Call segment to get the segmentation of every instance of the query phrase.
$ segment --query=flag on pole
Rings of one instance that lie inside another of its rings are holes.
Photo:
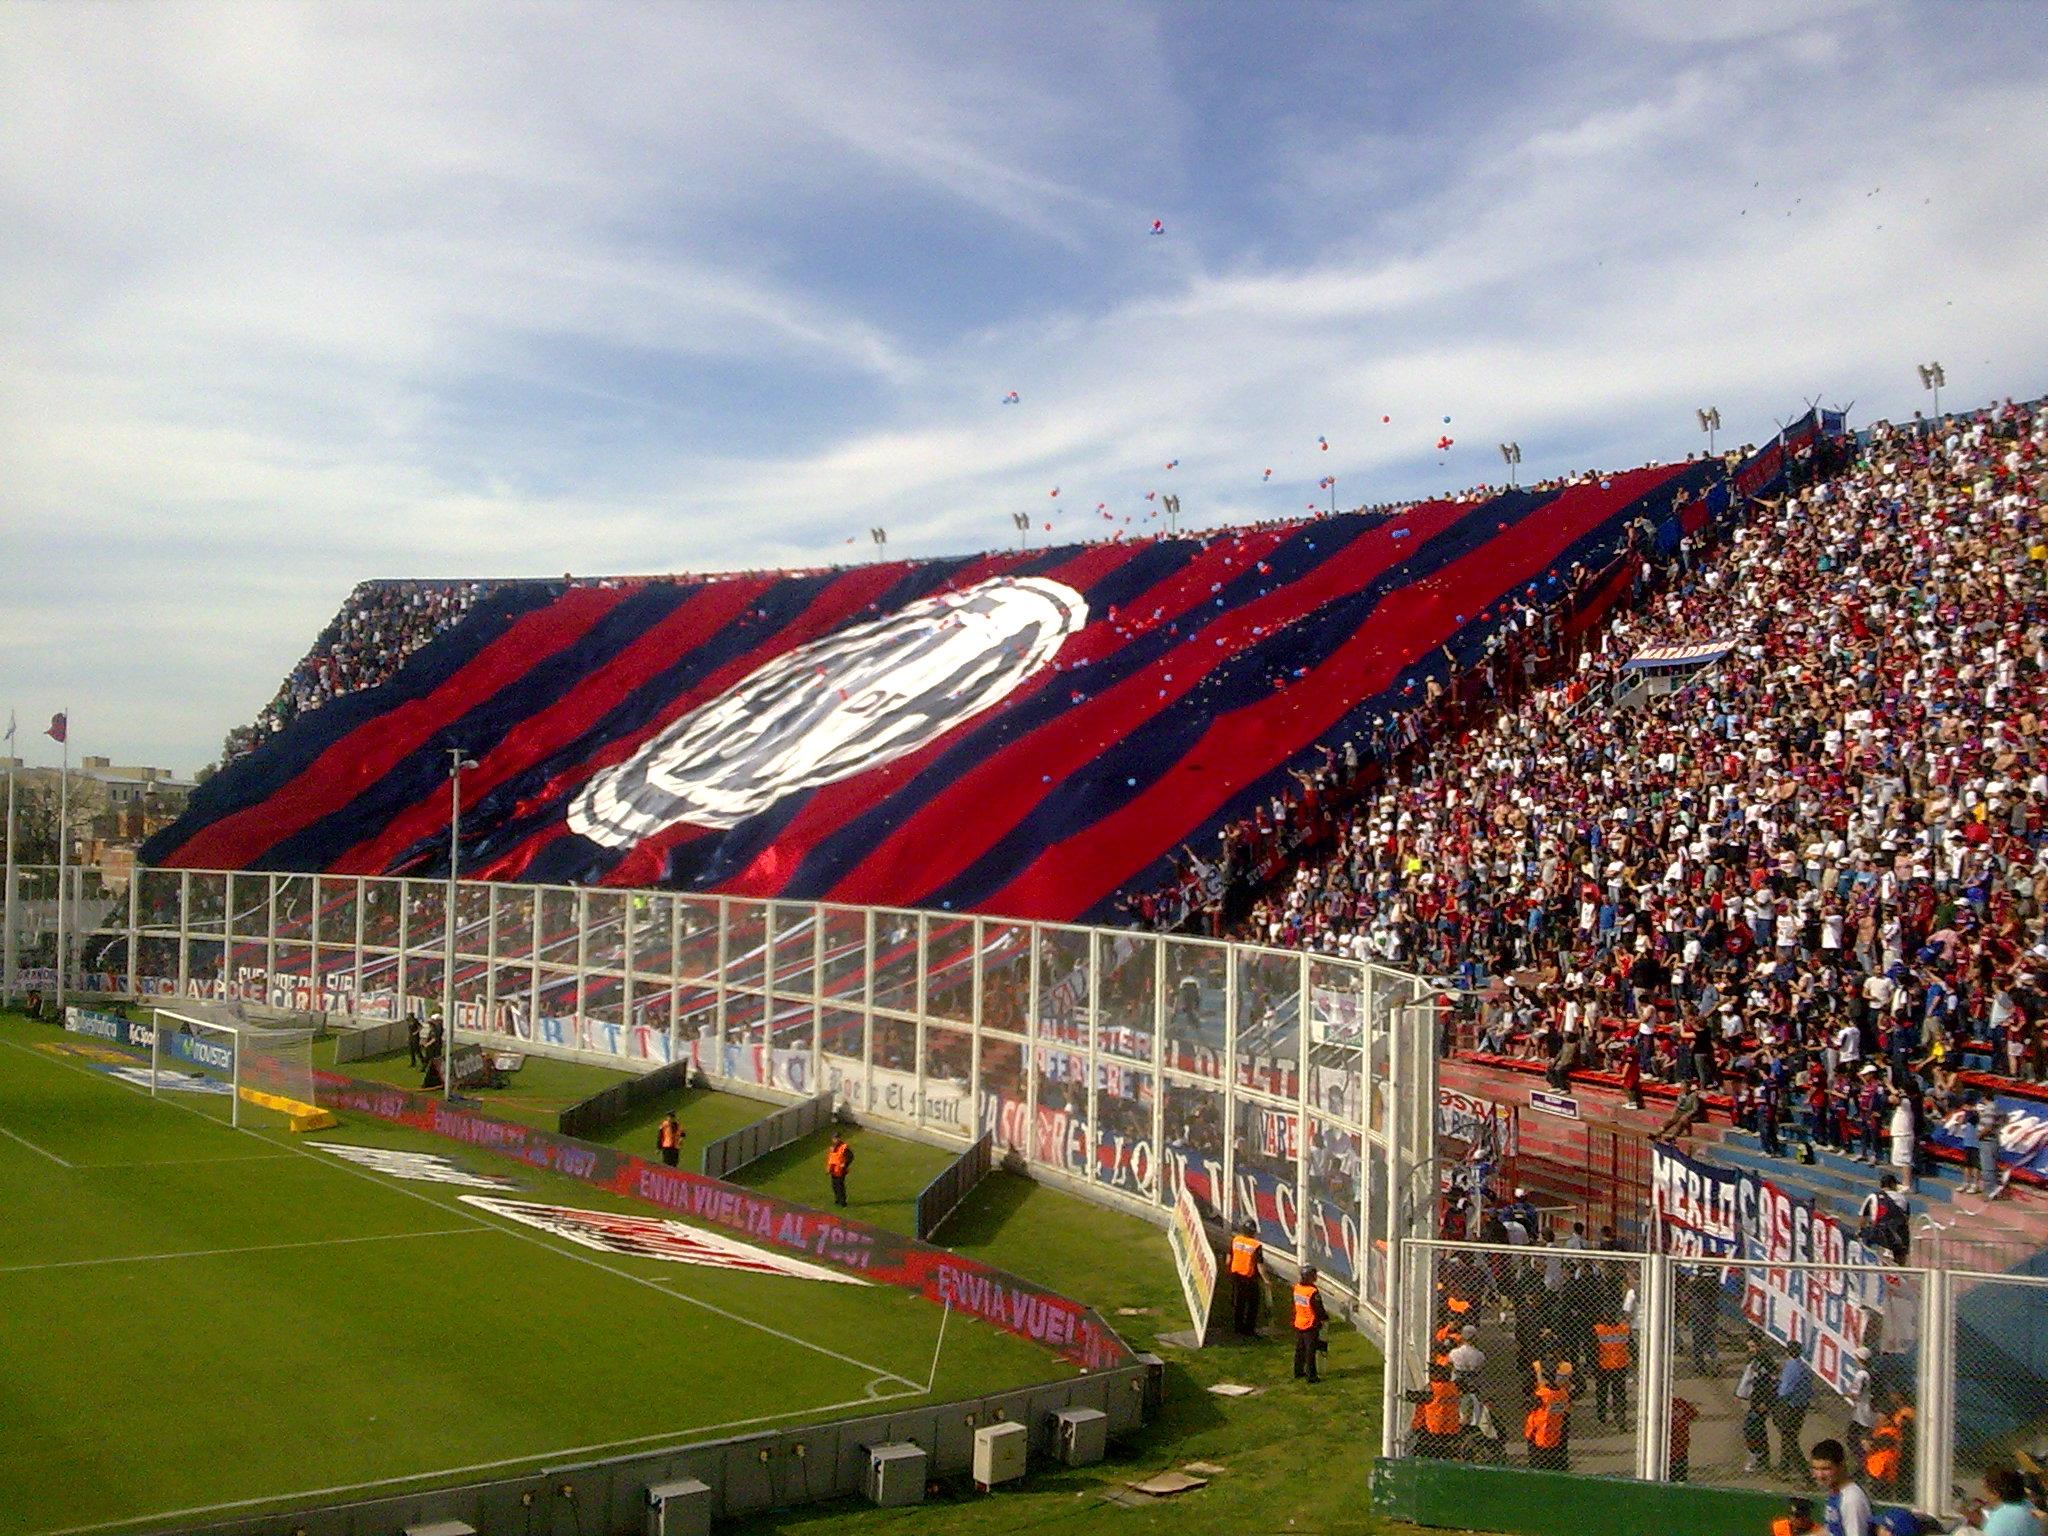
[[[50,738],[60,743],[66,743],[68,728],[66,712],[59,712],[53,716],[50,724],[45,733]]]

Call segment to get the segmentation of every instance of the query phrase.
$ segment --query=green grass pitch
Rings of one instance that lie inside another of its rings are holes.
[[[60,1030],[0,1015],[0,1532],[57,1533],[174,1525],[250,1513],[304,1494],[334,1499],[508,1474],[566,1456],[587,1457],[868,1410],[877,1402],[940,1400],[1058,1377],[1070,1369],[1050,1354],[978,1324],[950,1324],[929,1304],[891,1289],[750,1274],[594,1252],[463,1204],[455,1187],[401,1181],[306,1147],[310,1139],[443,1153],[470,1170],[515,1178],[514,1199],[653,1213],[588,1187],[374,1121],[303,1137],[260,1125],[234,1130],[176,1094],[153,1099],[107,1075]]]

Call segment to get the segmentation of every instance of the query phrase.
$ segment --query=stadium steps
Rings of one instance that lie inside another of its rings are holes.
[[[1582,1119],[1573,1122],[1529,1107],[1529,1092],[1546,1087],[1539,1067],[1498,1058],[1476,1059],[1461,1056],[1440,1062],[1440,1086],[1497,1103],[1518,1106],[1519,1167],[1534,1197],[1581,1205],[1599,1205],[1599,1172],[1586,1164],[1585,1129],[1610,1130],[1647,1137],[1667,1119],[1674,1091],[1661,1085],[1645,1085],[1646,1110],[1633,1110],[1619,1091],[1595,1080],[1575,1076],[1570,1089]],[[1788,1191],[1811,1199],[1842,1221],[1853,1222],[1862,1201],[1885,1170],[1858,1163],[1850,1156],[1818,1148],[1813,1166],[1764,1154],[1755,1135],[1728,1124],[1725,1097],[1718,1106],[1710,1095],[1708,1103],[1715,1118],[1697,1125],[1685,1140],[1685,1149],[1700,1160],[1760,1174]],[[1934,1176],[1917,1176],[1913,1202],[1916,1241],[1929,1230],[1919,1218],[1925,1214],[1945,1237],[2013,1246],[2034,1253],[2048,1271],[2048,1196],[2017,1184],[1994,1202],[1960,1194],[1960,1169],[1938,1162]]]

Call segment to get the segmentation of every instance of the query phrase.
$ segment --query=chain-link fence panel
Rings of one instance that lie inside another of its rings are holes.
[[[1633,1477],[1639,1465],[1640,1357],[1638,1331],[1643,1311],[1645,1256],[1569,1246],[1584,1239],[1570,1235],[1554,1246],[1533,1247],[1413,1242],[1407,1245],[1398,1356],[1401,1454],[1493,1463],[1595,1476]]]
[[[1953,1465],[1956,1498],[1981,1496],[1984,1475],[1994,1469],[2048,1463],[2048,1278],[1953,1272],[1945,1276],[1954,1378]]]
[[[1830,1439],[1843,1445],[1850,1471],[1875,1501],[1911,1502],[1913,1487],[1913,1421],[1919,1408],[1920,1318],[1926,1276],[1886,1266],[1804,1265],[1709,1258],[1672,1261],[1670,1269],[1670,1403],[1666,1422],[1671,1481],[1806,1494],[1814,1490],[1808,1462],[1814,1445]],[[1872,1459],[1882,1423],[1903,1429],[1903,1454],[1881,1461]]]

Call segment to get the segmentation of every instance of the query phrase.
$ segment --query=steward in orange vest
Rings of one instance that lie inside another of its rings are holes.
[[[845,1141],[843,1132],[835,1131],[826,1155],[825,1164],[834,1195],[834,1202],[837,1207],[844,1208],[848,1205],[846,1190],[846,1178],[853,1161],[853,1149]]]
[[[1533,1396],[1534,1402],[1524,1419],[1524,1437],[1528,1447],[1528,1465],[1533,1469],[1568,1471],[1571,1392],[1564,1385],[1549,1385],[1539,1365]]]
[[[1320,1336],[1322,1326],[1327,1318],[1326,1308],[1316,1284],[1317,1272],[1313,1265],[1302,1267],[1299,1278],[1292,1288],[1292,1324],[1295,1342],[1294,1375],[1313,1383],[1319,1380],[1318,1357],[1324,1346]]]
[[[1897,1409],[1880,1420],[1871,1430],[1870,1447],[1865,1458],[1865,1472],[1879,1489],[1902,1491],[1910,1488],[1910,1457],[1913,1446],[1915,1411],[1909,1404],[1901,1403]]]
[[[1253,1222],[1246,1218],[1232,1237],[1228,1265],[1232,1285],[1233,1329],[1240,1337],[1255,1337],[1257,1330],[1257,1316],[1263,1276],[1262,1247]]]
[[[1621,1424],[1627,1421],[1626,1394],[1626,1375],[1631,1363],[1631,1326],[1617,1316],[1611,1314],[1607,1319],[1594,1324],[1594,1381],[1597,1418],[1603,1423],[1608,1422],[1611,1414],[1613,1423]]]
[[[675,1114],[672,1110],[660,1123],[657,1134],[657,1144],[663,1163],[671,1168],[679,1166],[681,1140],[687,1135],[680,1126]]]
[[[1445,1370],[1433,1368],[1427,1390],[1407,1392],[1406,1397],[1416,1405],[1411,1417],[1411,1430],[1415,1432],[1413,1451],[1418,1456],[1448,1457],[1454,1453],[1456,1440],[1462,1430],[1461,1395]]]

